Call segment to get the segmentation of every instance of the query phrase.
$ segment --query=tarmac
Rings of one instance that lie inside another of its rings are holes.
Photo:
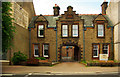
[[[14,65],[2,66],[2,74],[5,75],[11,75],[20,74],[18,75],[22,74],[26,74],[31,75],[31,74],[36,75],[45,75],[43,74],[47,75],[46,74],[50,75],[48,74],[53,75],[79,75],[79,74],[83,75],[87,75],[100,74],[115,74],[119,73],[120,69],[120,67],[87,67],[84,65],[80,63],[76,62],[64,62],[57,64],[53,66],[26,66]]]

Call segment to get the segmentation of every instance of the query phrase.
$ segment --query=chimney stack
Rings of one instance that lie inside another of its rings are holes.
[[[106,10],[108,6],[107,4],[109,3],[105,1],[107,0],[104,0],[104,1],[101,6],[102,10],[102,14],[106,15],[104,14],[106,14]]]
[[[54,12],[54,16],[58,16],[60,12],[59,13],[60,8],[56,3],[54,7],[53,6]]]

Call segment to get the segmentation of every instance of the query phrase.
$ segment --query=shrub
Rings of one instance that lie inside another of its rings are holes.
[[[19,51],[18,52],[14,52],[14,54],[12,58],[12,60],[13,64],[18,65],[16,64],[20,64],[20,62],[25,61],[27,61],[27,56]]]
[[[35,59],[43,60],[47,60],[46,59],[45,57],[35,57]]]

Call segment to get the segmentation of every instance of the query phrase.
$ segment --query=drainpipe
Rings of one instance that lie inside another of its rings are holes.
[[[28,27],[29,31],[29,60],[31,57],[31,27]]]
[[[85,62],[85,32],[84,31],[86,31],[86,28],[84,26],[83,30],[83,59]]]
[[[112,25],[111,29],[112,33],[111,43],[112,47],[112,52],[114,52],[114,50],[113,46],[114,48],[113,43],[113,31],[114,27]]]
[[[54,31],[56,31],[56,62],[58,62],[57,56],[58,58],[57,53],[57,27],[55,27]]]

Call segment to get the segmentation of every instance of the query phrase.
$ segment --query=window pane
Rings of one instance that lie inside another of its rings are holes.
[[[38,28],[38,37],[43,37],[44,33],[44,26],[43,25],[39,25]]]
[[[73,29],[78,29],[78,25],[73,25]]]
[[[93,45],[93,57],[98,57],[98,53],[99,49],[98,51],[98,45]]]
[[[43,53],[44,57],[48,57],[49,49],[49,45],[44,45],[44,52]]]
[[[37,57],[39,56],[39,52],[38,45],[34,45],[34,56]]]
[[[107,51],[108,50],[103,50],[103,54],[108,54]]]
[[[62,25],[63,29],[67,29],[67,25],[63,25],[63,27]]]
[[[44,35],[44,30],[40,30],[40,35]]]
[[[78,30],[73,30],[73,36],[78,36]]]
[[[63,35],[67,35],[68,34],[67,30],[63,30]]]
[[[97,50],[94,50],[93,52],[93,56],[97,56]]]
[[[38,49],[35,49],[35,55],[39,55]]]
[[[48,50],[44,50],[44,55],[48,55]]]
[[[108,54],[108,46],[110,45],[103,45],[103,54]]]
[[[72,29],[73,31],[72,32],[73,36],[78,36],[78,25],[72,25]]]
[[[48,50],[48,45],[44,45],[44,50]]]
[[[39,25],[39,30],[43,29],[43,25]]]
[[[104,30],[103,25],[98,25],[98,36],[104,36]]]
[[[63,27],[62,32],[62,36],[66,36],[67,38],[68,34],[68,25],[62,25],[62,29]]]

